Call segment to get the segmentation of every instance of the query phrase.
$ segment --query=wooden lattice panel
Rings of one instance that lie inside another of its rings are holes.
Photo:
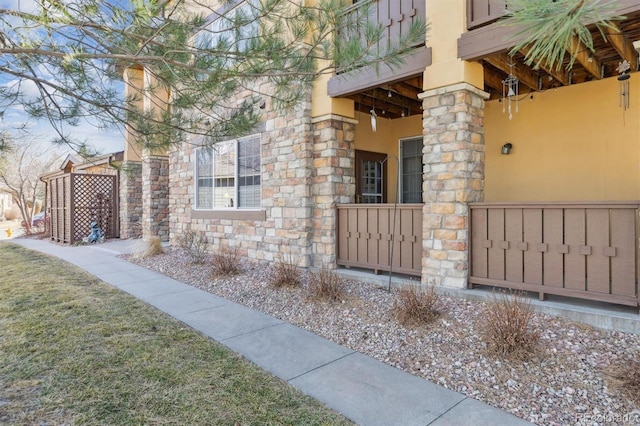
[[[92,222],[96,222],[103,232],[106,238],[110,238],[115,237],[115,222],[117,214],[116,209],[116,181],[115,176],[111,175],[72,174],[72,183],[73,229],[72,242],[79,240],[89,235]]]

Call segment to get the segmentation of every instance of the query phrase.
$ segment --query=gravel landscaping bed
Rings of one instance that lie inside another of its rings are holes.
[[[242,262],[243,274],[222,278],[212,277],[209,266],[191,264],[187,251],[180,248],[168,248],[164,254],[141,260],[129,257],[131,261],[193,286],[281,319],[338,343],[406,371],[509,412],[539,425],[594,424],[640,424],[640,408],[634,401],[639,399],[637,394],[621,390],[611,375],[613,371],[640,359],[640,335],[605,331],[566,320],[536,313],[533,321],[541,335],[541,345],[533,358],[526,362],[507,361],[487,355],[480,331],[486,303],[443,296],[439,297],[438,309],[442,314],[433,324],[407,328],[397,322],[391,309],[398,292],[390,293],[376,285],[345,279],[343,299],[334,303],[311,299],[306,288],[273,288],[269,283],[271,268],[264,264]]]

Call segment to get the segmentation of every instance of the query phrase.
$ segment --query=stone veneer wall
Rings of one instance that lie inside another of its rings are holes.
[[[120,237],[124,239],[141,237],[142,227],[141,228],[142,210],[142,166],[141,162],[129,161],[124,163],[123,161],[119,176],[119,207],[120,229]]]
[[[143,192],[142,207],[143,212],[142,219],[142,233],[144,237],[158,236],[162,241],[169,241],[169,160],[167,156],[162,156],[145,154],[143,155],[141,171]]]
[[[338,116],[332,115],[314,119],[313,140],[313,166],[314,170],[313,185],[313,236],[312,245],[313,259],[312,266],[319,268],[324,267],[336,268],[337,243],[336,234],[337,217],[336,203],[353,203],[355,196],[355,126],[357,121]]]
[[[266,111],[264,124],[260,130],[262,154],[262,204],[260,210],[264,212],[264,220],[234,219],[244,210],[217,212],[193,211],[195,190],[194,173],[196,153],[195,143],[186,143],[170,152],[170,214],[171,242],[175,245],[183,233],[189,230],[205,233],[213,251],[225,246],[237,248],[242,256],[257,260],[272,261],[282,256],[290,256],[303,268],[311,265],[312,207],[311,187],[313,175],[313,145],[310,102],[308,101],[285,116],[279,116],[273,111]]]
[[[469,211],[467,203],[484,201],[484,131],[482,125],[485,101],[489,95],[468,84],[463,83],[426,92],[419,97],[423,100],[424,151],[423,155],[425,166],[423,191],[425,200],[423,223],[423,283],[462,288],[467,285],[469,266],[468,248],[469,234]]]

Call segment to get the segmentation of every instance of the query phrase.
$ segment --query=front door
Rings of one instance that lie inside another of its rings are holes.
[[[356,203],[385,203],[387,199],[386,194],[386,162],[383,163],[387,156],[386,154],[373,152],[356,150],[355,154],[356,160]]]

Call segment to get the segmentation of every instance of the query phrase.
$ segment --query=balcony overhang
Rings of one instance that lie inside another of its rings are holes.
[[[365,67],[332,77],[328,83],[328,94],[332,97],[348,97],[364,91],[388,84],[397,82],[420,75],[424,72],[425,68],[431,64],[431,48],[424,46],[417,48],[408,56],[404,60],[404,64],[396,68],[391,68],[387,65],[383,64],[379,66],[377,71],[375,66],[371,66]]]
[[[496,8],[494,3],[487,16],[492,15],[492,20],[481,14],[476,21],[468,21],[468,27],[480,26],[463,34],[458,40],[458,58],[468,61],[482,61],[485,73],[485,89],[495,97],[500,95],[504,79],[512,72],[523,85],[523,91],[536,91],[610,77],[619,75],[616,70],[619,63],[626,60],[632,65],[632,72],[638,71],[638,55],[632,47],[632,42],[640,39],[640,2],[636,0],[619,0],[615,2],[617,14],[626,17],[623,21],[614,21],[614,28],[606,28],[604,37],[594,25],[591,31],[594,42],[594,52],[590,53],[586,47],[580,49],[573,66],[569,68],[568,56],[560,69],[550,69],[542,64],[538,68],[525,65],[526,48],[509,57],[508,52],[518,41],[514,36],[515,31],[513,27],[509,27],[496,22],[504,13],[504,8]],[[467,0],[470,8],[479,8],[487,1]]]

